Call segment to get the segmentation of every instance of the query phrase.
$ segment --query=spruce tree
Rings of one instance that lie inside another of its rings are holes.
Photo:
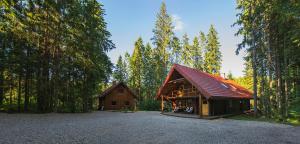
[[[144,49],[143,41],[141,37],[139,37],[137,41],[135,43],[134,50],[132,55],[130,61],[131,62],[130,67],[132,70],[132,76],[131,74],[133,84],[133,88],[136,90],[139,97],[139,100],[141,100],[141,93],[142,75],[142,67],[143,69],[142,54],[143,54],[142,52]]]
[[[193,41],[193,45],[191,46],[192,50],[191,52],[193,63],[192,61],[193,67],[194,68],[195,68],[202,71],[203,69],[203,64],[202,51],[199,41],[198,37],[195,37]]]
[[[147,42],[143,56],[143,67],[142,71],[143,75],[143,85],[142,83],[143,91],[143,97],[146,98],[151,98],[151,96],[154,96],[156,92],[152,90],[155,89],[156,89],[154,78],[155,78],[155,71],[154,67],[155,67],[153,59],[153,51],[150,44],[148,43]]]
[[[127,83],[129,87],[133,87],[132,75],[131,60],[131,56],[127,51],[124,56],[124,64],[126,71],[126,83]]]
[[[154,36],[152,37],[153,43],[155,46],[156,51],[160,60],[158,62],[162,64],[156,65],[161,67],[157,69],[157,72],[160,76],[159,83],[162,83],[164,79],[167,74],[167,71],[170,64],[169,59],[169,53],[168,48],[170,47],[171,41],[173,35],[173,31],[172,20],[170,16],[167,12],[165,3],[164,2],[161,4],[160,11],[157,15],[156,24],[155,22],[155,27],[153,30]]]
[[[191,48],[191,47],[189,43],[189,39],[187,34],[186,33],[183,35],[182,44],[182,52],[181,59],[183,64],[187,66],[192,66],[192,62],[193,62],[191,58],[191,53],[192,55]]]
[[[126,67],[124,66],[124,62],[122,56],[119,56],[117,63],[114,70],[113,75],[112,75],[114,80],[120,82],[125,82],[126,78]]]
[[[171,48],[172,48],[170,60],[170,61],[173,65],[174,63],[181,64],[181,60],[182,48],[180,41],[180,39],[178,37],[174,36],[172,40],[172,43]]]
[[[220,44],[218,38],[217,33],[213,25],[211,25],[209,31],[208,35],[207,36],[207,44],[205,48],[204,63],[204,70],[209,73],[214,74],[220,74],[221,64],[221,58],[222,56],[220,50]]]
[[[207,42],[205,34],[201,31],[200,32],[200,37],[199,35],[200,44],[200,48],[199,52],[201,52],[200,56],[201,54],[202,58],[201,56],[201,61],[202,65],[201,63],[201,69],[198,70],[204,71],[204,52],[206,48],[207,44]]]

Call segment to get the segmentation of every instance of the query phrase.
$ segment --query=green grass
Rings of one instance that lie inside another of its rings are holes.
[[[297,100],[293,103],[291,105],[289,109],[289,118],[287,119],[288,123],[290,123],[294,125],[299,125],[300,127],[300,99]]]
[[[227,118],[231,119],[240,120],[255,121],[269,122],[272,123],[278,123],[276,120],[272,119],[262,116],[254,117],[253,115],[239,114],[241,115],[237,115],[230,117]]]
[[[228,118],[231,119],[241,120],[254,121],[261,121],[275,123],[280,123],[292,125],[296,126],[300,126],[300,97],[297,101],[296,99],[293,103],[292,102],[289,108],[288,114],[288,118],[285,123],[277,119],[268,118],[264,116],[258,116],[257,118],[252,115],[249,115],[243,114],[230,117]]]
[[[231,119],[239,120],[254,121],[258,121],[265,122],[274,123],[287,124],[296,126],[300,126],[300,122],[299,119],[295,118],[289,118],[288,117],[287,122],[283,122],[275,119],[264,117],[266,116],[261,116],[255,117],[252,115],[241,114],[239,115],[234,116],[230,117],[227,118]]]

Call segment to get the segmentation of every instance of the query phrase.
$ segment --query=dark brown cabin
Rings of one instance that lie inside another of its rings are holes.
[[[244,88],[233,81],[225,79],[219,76],[209,74],[195,69],[180,65],[174,64],[171,69],[164,83],[159,90],[156,98],[162,102],[161,107],[163,112],[166,101],[169,102],[173,110],[175,109],[183,111],[187,108],[193,107],[192,114],[197,114],[201,116],[211,116],[228,114],[237,113],[250,109],[250,99],[252,99],[252,92]]]
[[[136,106],[136,96],[130,89],[127,85],[122,82],[120,82],[116,84],[115,83],[101,94],[99,97],[99,110],[120,110],[124,109],[135,110]]]

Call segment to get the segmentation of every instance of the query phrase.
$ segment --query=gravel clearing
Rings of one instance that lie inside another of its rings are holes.
[[[267,123],[265,122],[243,121],[226,119],[208,120],[175,117],[162,115],[158,112],[141,112],[131,113],[109,112],[92,112],[94,113],[71,114],[60,114],[56,113],[44,114],[8,114],[0,113],[0,144],[8,144],[13,143],[17,144],[26,143],[30,144],[41,143],[68,143],[73,144],[80,143],[116,144],[114,143],[127,144],[177,144],[218,143],[226,143],[230,144],[235,143],[241,143],[245,144],[250,143],[270,143],[274,144],[291,143],[300,144],[300,127],[295,127],[287,125]]]

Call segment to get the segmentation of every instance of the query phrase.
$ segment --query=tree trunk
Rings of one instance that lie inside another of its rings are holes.
[[[0,69],[0,106],[2,106],[4,97],[4,80],[3,71],[4,70]]]
[[[24,111],[27,112],[28,110],[29,96],[29,75],[28,66],[26,72],[25,76],[25,80],[24,83],[25,81],[24,86],[25,90],[24,97]]]
[[[275,62],[274,60],[275,66],[276,83],[276,97],[278,112],[279,115],[281,120],[282,120],[283,109],[282,98],[283,100],[282,85],[282,76],[281,72],[280,57],[280,50],[278,41],[276,38],[275,54]]]
[[[12,108],[12,96],[13,98],[12,94],[13,95],[12,91],[14,91],[12,89],[13,85],[12,76],[10,79],[10,88],[9,89],[10,93],[9,102],[10,106],[9,109],[11,112]]]
[[[257,115],[257,74],[256,59],[256,49],[257,48],[253,47],[252,54],[252,60],[253,76],[253,90],[254,106],[254,113],[256,117]]]
[[[43,99],[42,89],[43,85],[42,84],[41,68],[39,67],[37,71],[37,81],[36,85],[37,93],[37,109],[40,113],[42,111],[43,105],[43,101],[44,97]]]
[[[259,105],[264,115],[267,115],[267,98],[265,94],[265,70],[266,72],[264,65],[265,65],[263,61],[262,64],[259,66],[261,67],[260,70],[260,74],[261,78],[260,85],[259,94],[261,99],[260,100]]]
[[[27,51],[26,55],[27,59],[26,64],[26,71],[25,75],[24,88],[25,88],[24,93],[24,111],[26,112],[28,111],[29,97],[29,82],[30,72],[31,72],[29,67],[30,63],[29,61],[31,55],[30,53],[30,49],[28,45],[27,47]]]
[[[22,91],[21,93],[22,89],[21,81],[22,79],[22,72],[20,72],[18,82],[18,101],[17,99],[18,103],[18,112],[21,112],[21,95]]]
[[[284,69],[284,100],[283,98],[284,103],[283,118],[285,122],[287,117],[288,117],[288,113],[289,103],[288,101],[289,97],[289,88],[288,90],[289,84],[288,80],[289,78],[289,74],[288,59],[287,50],[285,46],[286,44],[285,36],[284,35],[283,42],[284,40],[283,44],[284,60],[284,67],[283,65]]]

